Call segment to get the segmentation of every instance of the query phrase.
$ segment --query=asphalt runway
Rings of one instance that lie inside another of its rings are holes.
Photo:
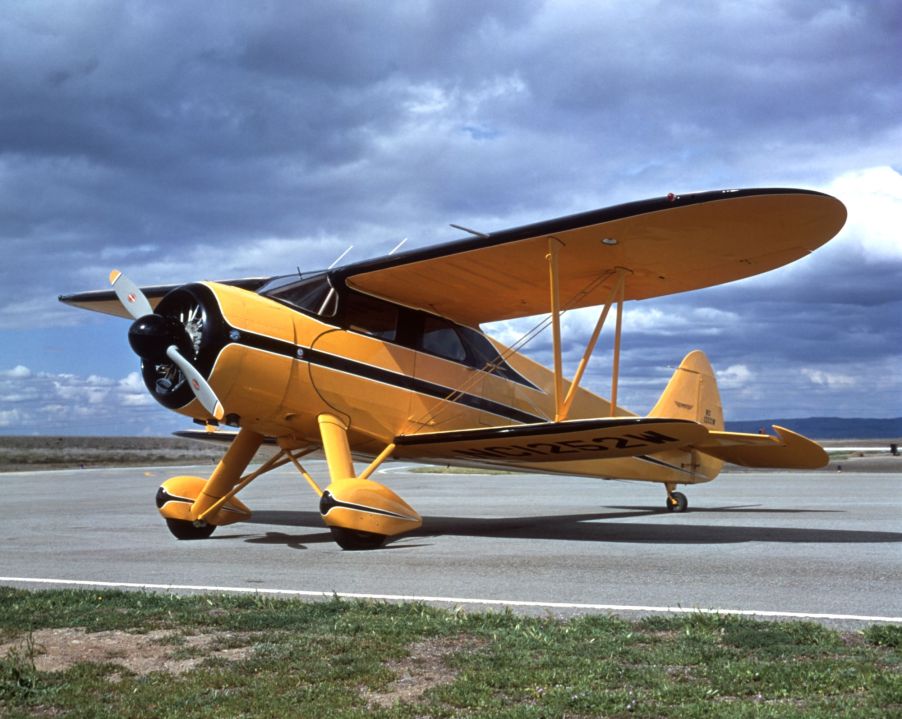
[[[424,528],[372,552],[342,552],[320,520],[316,497],[294,470],[282,469],[258,479],[240,495],[255,513],[250,522],[219,528],[208,541],[176,541],[167,531],[152,502],[159,482],[174,474],[207,474],[211,468],[94,469],[0,474],[3,502],[0,524],[0,584],[15,586],[71,586],[78,582],[185,587],[224,587],[247,590],[433,598],[477,609],[507,603],[515,610],[557,614],[609,610],[632,617],[655,608],[729,610],[786,616],[803,615],[834,624],[855,624],[855,617],[902,622],[902,495],[899,474],[814,472],[725,474],[712,483],[682,489],[689,498],[689,513],[666,513],[661,485],[526,475],[411,474],[411,465],[390,464],[373,478],[392,487],[424,516]],[[325,464],[314,460],[308,466],[317,481],[327,485]]]

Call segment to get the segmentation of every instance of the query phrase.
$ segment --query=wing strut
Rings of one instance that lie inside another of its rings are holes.
[[[619,371],[623,309],[625,286],[623,279],[623,275],[621,273],[619,284],[619,292],[617,308],[615,336],[612,369],[612,383],[610,403],[610,413],[612,417],[617,415],[617,399],[619,380]]]
[[[560,304],[558,254],[561,242],[556,237],[550,237],[548,241],[548,253],[546,257],[549,264],[549,280],[554,362],[554,388],[555,410],[555,421],[561,421],[563,402],[562,392],[563,386],[562,358],[560,316]]]
[[[554,365],[555,422],[561,422],[567,419],[578,388],[586,369],[589,359],[594,350],[610,310],[616,300],[617,304],[616,323],[613,358],[612,383],[610,406],[610,415],[615,417],[618,389],[623,307],[625,292],[625,279],[630,270],[622,267],[615,268],[616,279],[607,302],[601,311],[599,317],[566,395],[563,392],[564,377],[563,379],[560,318],[561,314],[558,253],[562,244],[556,237],[550,237],[548,241],[548,252],[546,256],[549,269],[549,284],[552,330]]]
[[[622,310],[625,280],[628,270],[621,268],[617,268],[617,278],[607,302],[600,313],[599,317],[576,371],[566,396],[557,414],[556,421],[563,421],[567,419],[572,404],[588,364],[590,358],[593,353],[609,312],[615,301],[618,301],[617,322],[615,339],[614,366],[612,380],[611,416],[615,415],[617,388],[619,369],[620,338],[622,321]]]

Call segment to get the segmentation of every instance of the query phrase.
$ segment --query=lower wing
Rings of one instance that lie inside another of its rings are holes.
[[[402,435],[393,440],[396,446],[393,457],[405,459],[433,461],[443,459],[449,461],[503,463],[520,462],[552,462],[629,457],[667,450],[685,448],[707,439],[708,431],[701,425],[691,420],[639,417],[616,417],[518,425],[512,426]]]
[[[591,459],[610,459],[648,455],[669,450],[697,450],[730,463],[753,468],[815,469],[825,466],[830,458],[819,444],[786,428],[774,426],[777,436],[768,435],[713,431],[694,421],[653,417],[616,417],[578,420],[404,435],[395,438],[392,456],[397,459],[507,465],[523,463],[561,462]],[[173,433],[178,437],[215,442],[231,442],[238,433],[229,431],[186,430]],[[264,443],[275,444],[275,439],[268,437]]]
[[[557,462],[642,456],[672,450],[700,451],[727,462],[748,467],[813,469],[827,465],[828,456],[820,445],[787,429],[774,426],[778,436],[711,431],[695,421],[654,417],[614,417],[463,430],[402,435],[395,439],[394,458],[433,461],[495,463],[499,464]]]

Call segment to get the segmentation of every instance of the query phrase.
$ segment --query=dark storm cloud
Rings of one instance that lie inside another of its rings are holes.
[[[413,212],[466,211],[488,217],[532,210],[536,220],[572,191],[603,201],[612,175],[660,174],[667,183],[686,175],[686,164],[702,163],[704,172],[773,143],[848,141],[850,132],[878,133],[896,118],[898,83],[882,81],[877,58],[886,58],[893,25],[877,11],[829,4],[814,10],[745,11],[698,5],[687,13],[668,4],[603,10],[554,4],[448,5],[237,4],[215,18],[198,4],[164,8],[149,3],[92,5],[92,13],[22,19],[14,29],[37,44],[19,41],[1,126],[5,153],[37,160],[51,189],[83,188],[89,174],[93,210],[110,224],[90,229],[131,232],[166,243],[206,236],[235,240],[245,235],[296,233],[312,224],[347,231],[357,221],[406,222]]]

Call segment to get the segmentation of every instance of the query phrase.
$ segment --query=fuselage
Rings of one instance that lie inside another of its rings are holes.
[[[188,329],[196,351],[195,361],[227,410],[225,422],[277,438],[285,446],[317,445],[320,439],[317,417],[324,413],[339,415],[349,424],[349,442],[357,455],[376,455],[398,435],[550,421],[554,418],[553,373],[519,353],[511,351],[476,328],[463,326],[440,316],[354,292],[324,273],[277,283],[254,292],[232,286],[208,282],[180,287],[162,300],[155,311],[196,320]],[[669,452],[638,458],[533,464],[514,458],[501,463],[512,468],[564,474],[688,483],[712,479],[696,472],[688,452]],[[197,420],[206,420],[206,412],[186,389],[166,384],[165,367],[143,364],[144,379],[152,393],[165,406]],[[634,414],[619,407],[612,413],[609,401],[579,387],[569,416],[574,419]]]

